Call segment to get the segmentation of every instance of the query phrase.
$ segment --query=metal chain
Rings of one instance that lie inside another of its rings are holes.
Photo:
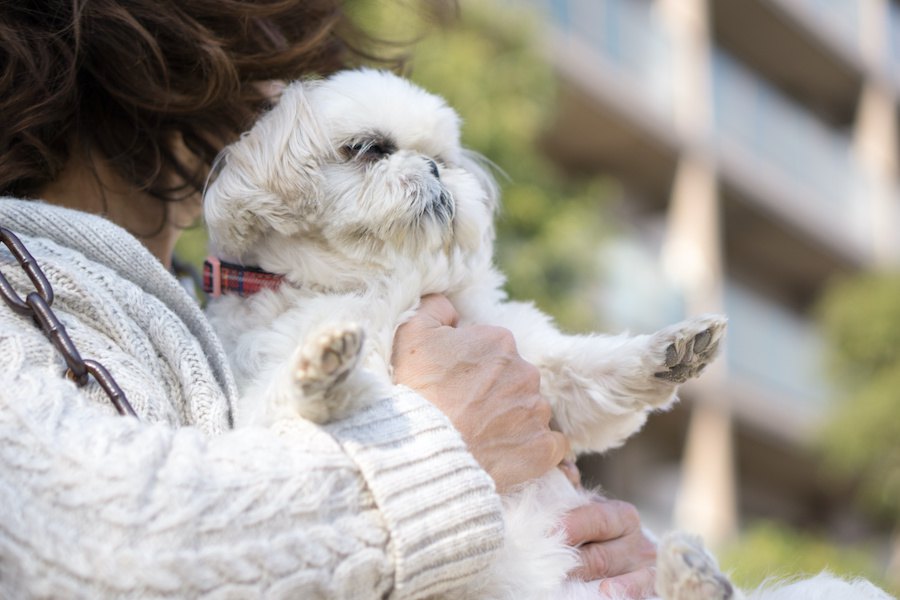
[[[67,366],[66,376],[81,387],[87,384],[91,374],[105,392],[120,415],[137,416],[127,399],[125,394],[106,368],[95,360],[83,359],[60,321],[51,308],[54,298],[53,290],[45,275],[33,257],[18,237],[8,229],[0,227],[0,240],[18,261],[20,266],[34,285],[35,291],[29,292],[23,301],[0,270],[0,295],[9,308],[19,314],[31,317],[37,327],[41,329],[62,356]]]

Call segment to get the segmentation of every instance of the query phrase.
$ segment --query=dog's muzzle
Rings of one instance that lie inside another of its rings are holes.
[[[429,211],[440,223],[448,224],[452,221],[455,215],[455,204],[452,197],[448,191],[442,187],[439,193],[433,200],[429,207]]]

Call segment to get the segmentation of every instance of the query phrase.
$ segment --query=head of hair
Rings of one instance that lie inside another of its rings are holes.
[[[0,2],[0,195],[32,197],[57,177],[73,153],[102,158],[125,182],[162,200],[176,200],[202,189],[207,171],[220,149],[249,127],[270,100],[264,82],[327,74],[353,64],[375,60],[375,42],[354,25],[337,0],[13,0]]]

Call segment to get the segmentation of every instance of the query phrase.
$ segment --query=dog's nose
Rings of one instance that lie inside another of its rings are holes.
[[[436,163],[432,160],[428,160],[429,167],[431,172],[435,178],[440,179],[440,177],[438,167]]]

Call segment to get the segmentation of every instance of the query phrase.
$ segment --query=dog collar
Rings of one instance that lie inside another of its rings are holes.
[[[254,294],[263,289],[277,289],[282,283],[283,275],[273,274],[256,267],[248,267],[226,262],[211,256],[205,260],[203,270],[203,291],[213,297],[218,297],[225,293],[232,292],[244,297]]]

